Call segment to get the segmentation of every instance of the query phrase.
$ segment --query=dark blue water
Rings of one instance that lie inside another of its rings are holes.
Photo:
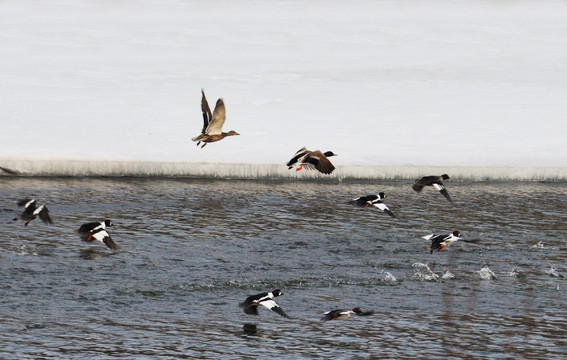
[[[566,278],[567,188],[566,183],[481,182],[451,181],[446,185],[456,203],[452,205],[431,188],[418,195],[411,190],[411,181],[348,183],[229,181],[160,179],[4,178],[0,178],[0,352],[2,358],[214,358],[226,359],[283,357],[292,358],[562,358],[567,352]],[[85,244],[72,232],[84,222],[111,218],[116,225],[108,231],[123,250],[114,254],[102,244]],[[257,317],[244,314],[237,306],[246,296],[277,288],[285,293],[276,301],[292,318],[287,320],[263,308]],[[33,197],[48,206],[55,225],[48,226],[35,219],[26,229],[23,222],[13,222],[18,198]],[[444,252],[430,254],[422,235],[460,230],[464,238],[481,240],[477,243],[456,242]],[[385,202],[399,218],[392,218],[376,209],[353,209],[347,202],[356,196],[386,191]],[[323,311],[357,306],[376,312],[371,316],[324,323],[320,321]]]

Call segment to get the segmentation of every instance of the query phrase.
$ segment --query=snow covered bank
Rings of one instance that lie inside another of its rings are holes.
[[[163,162],[279,164],[289,159],[301,146],[339,153],[335,166],[374,166],[457,166],[567,167],[567,101],[567,28],[565,24],[567,1],[393,1],[290,1],[260,2],[252,0],[220,1],[189,0],[105,1],[60,1],[9,0],[0,2],[0,156],[6,158],[99,160],[103,159]],[[235,130],[242,134],[199,149],[190,139],[202,130],[201,87],[212,102],[223,96],[228,111],[224,131]],[[240,166],[229,174],[246,173],[248,166]],[[256,166],[268,173],[270,166]]]
[[[389,166],[338,166],[335,172],[329,176],[323,175],[315,171],[300,171],[288,170],[284,164],[243,164],[171,162],[111,161],[82,161],[78,160],[66,161],[61,160],[45,161],[23,160],[0,160],[0,167],[5,170],[0,171],[0,176],[58,176],[91,177],[101,176],[116,177],[130,176],[139,177],[177,177],[251,179],[325,179],[354,180],[389,179],[412,179],[426,175],[448,173],[453,179],[472,180],[511,180],[534,181],[567,181],[567,168],[533,167],[469,167],[411,166],[407,167]]]

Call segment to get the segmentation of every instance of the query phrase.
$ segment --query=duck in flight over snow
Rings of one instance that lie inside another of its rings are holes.
[[[226,112],[224,102],[222,98],[219,98],[216,103],[213,113],[212,114],[205,96],[204,89],[202,89],[202,97],[201,106],[204,123],[201,134],[191,139],[196,142],[198,147],[202,141],[203,143],[201,148],[205,147],[207,143],[219,141],[228,136],[241,135],[233,130],[226,132],[222,132],[222,128],[226,118]]]
[[[287,162],[288,169],[291,169],[295,166],[297,166],[296,171],[300,171],[304,167],[310,170],[315,169],[324,174],[331,174],[335,168],[333,164],[329,161],[328,157],[338,156],[331,151],[323,153],[319,150],[313,151],[308,150],[305,146],[295,153],[294,157]]]

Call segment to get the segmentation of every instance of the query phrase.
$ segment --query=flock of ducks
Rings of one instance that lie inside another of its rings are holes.
[[[203,117],[203,126],[201,134],[191,139],[203,148],[209,143],[221,140],[228,136],[241,135],[235,131],[222,132],[222,128],[226,119],[226,111],[223,99],[219,98],[212,113],[208,104],[204,90],[202,90],[201,108]],[[295,168],[297,172],[303,169],[316,170],[324,174],[331,174],[336,168],[328,158],[337,155],[331,151],[323,152],[319,150],[311,151],[302,146],[287,163],[288,169]],[[82,225],[75,231],[82,241],[89,242],[98,241],[104,244],[113,251],[117,251],[121,248],[113,241],[106,228],[113,226],[111,219],[98,222],[90,222]],[[258,315],[258,306],[264,307],[286,318],[290,318],[274,300],[274,298],[283,295],[282,290],[276,289],[272,291],[249,296],[239,305],[247,315]],[[45,205],[39,205],[35,199],[24,199],[17,202],[19,207],[24,207],[24,211],[12,220],[25,220],[25,226],[29,225],[31,221],[38,217],[46,224],[52,224],[53,222]],[[421,192],[425,186],[431,186],[440,192],[448,201],[453,202],[442,181],[451,178],[446,174],[438,176],[426,176],[416,180],[412,187],[417,192]],[[383,192],[363,196],[353,199],[350,203],[356,206],[364,208],[374,206],[395,219],[395,215],[382,201],[387,195]],[[444,235],[431,234],[422,237],[431,242],[429,249],[430,253],[443,250],[457,240],[463,240],[459,231],[454,231],[450,234]],[[351,309],[337,309],[325,312],[322,321],[343,320],[354,314],[361,316],[372,315],[373,311],[363,311],[358,307]]]
[[[112,239],[106,228],[112,226],[112,221],[107,219],[101,222],[91,222],[81,225],[75,232],[84,242],[91,242],[95,240],[104,244],[113,251],[118,251],[120,248]],[[20,220],[25,221],[25,225],[27,228],[31,221],[38,217],[45,223],[49,225],[53,223],[48,209],[45,205],[37,206],[37,200],[33,199],[25,199],[18,201],[17,205],[24,208],[24,210],[12,220],[16,221]]]

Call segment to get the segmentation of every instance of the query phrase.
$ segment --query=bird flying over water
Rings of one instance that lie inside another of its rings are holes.
[[[328,157],[338,156],[331,151],[323,153],[319,150],[313,151],[308,150],[305,146],[295,153],[294,157],[287,162],[288,169],[291,169],[295,166],[297,166],[296,171],[300,171],[304,168],[311,170],[315,169],[324,174],[331,174],[335,168],[333,164],[329,161]]]
[[[99,241],[104,244],[113,251],[117,251],[120,247],[113,241],[110,235],[105,229],[113,225],[112,221],[107,219],[101,222],[91,222],[83,224],[76,232],[80,237],[82,241],[89,242],[95,240]]]
[[[459,231],[455,231],[450,234],[439,235],[433,234],[421,237],[426,240],[431,240],[431,245],[429,249],[431,254],[434,250],[441,251],[454,242],[461,239],[460,237],[461,235]]]
[[[425,186],[432,186],[440,192],[445,198],[451,202],[453,202],[444,185],[441,180],[446,180],[451,178],[446,174],[444,174],[440,176],[426,176],[416,180],[412,187],[415,192],[421,192]]]
[[[324,315],[321,319],[321,321],[343,320],[349,317],[354,314],[361,316],[365,316],[372,315],[374,311],[363,312],[359,307],[356,307],[351,310],[339,309],[329,311],[324,313]]]
[[[26,221],[25,226],[28,226],[30,222],[34,219],[39,216],[42,221],[47,224],[53,224],[52,220],[49,215],[49,210],[45,205],[37,206],[37,201],[34,199],[25,199],[18,201],[17,205],[24,208],[23,212],[12,220],[17,221],[18,219]]]
[[[226,132],[222,132],[222,128],[226,118],[226,112],[224,102],[222,98],[219,98],[216,103],[214,110],[212,114],[205,96],[204,89],[202,89],[202,97],[201,106],[204,124],[200,135],[191,139],[196,142],[198,147],[202,141],[203,142],[202,149],[207,143],[218,141],[228,136],[241,135],[233,130]]]
[[[244,302],[240,303],[239,305],[243,310],[246,314],[254,315],[258,315],[258,306],[260,305],[275,312],[284,317],[289,318],[289,317],[279,306],[272,298],[283,295],[283,293],[278,289],[276,289],[271,292],[262,293],[254,295],[247,297]]]
[[[349,202],[359,207],[365,208],[372,205],[372,206],[376,207],[386,213],[392,217],[396,217],[382,201],[386,196],[385,192],[381,192],[377,195],[368,195],[359,197]]]

